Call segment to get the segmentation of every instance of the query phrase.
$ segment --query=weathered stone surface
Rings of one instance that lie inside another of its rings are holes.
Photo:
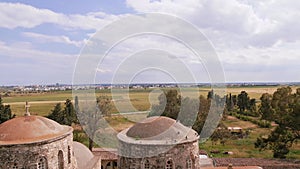
[[[131,136],[149,136],[141,133],[146,132],[151,132],[155,129],[152,128],[163,126],[159,124],[161,123],[173,121],[165,117],[158,120],[147,120],[144,122],[138,124],[138,126],[133,126],[134,130],[130,129],[126,129],[118,134],[119,144],[119,148],[118,169],[166,169],[168,164],[173,169],[194,169],[199,168],[199,153],[198,140],[199,136],[195,131],[190,129],[175,121],[170,125],[167,125],[168,129],[157,129],[154,133],[157,134],[159,130],[163,132],[158,135],[151,135],[151,137],[144,137],[146,138],[139,137],[135,138]],[[132,133],[128,134],[127,131],[132,131]],[[151,124],[155,122],[155,126]]]
[[[144,168],[145,162],[148,161],[150,165],[150,169],[153,168],[157,169],[161,168],[165,168],[167,160],[172,160],[173,166],[174,169],[180,169],[178,168],[186,169],[188,160],[191,160],[192,168],[197,168],[199,167],[198,148],[198,140],[193,142],[181,144],[176,145],[170,149],[166,152],[152,157],[138,158],[124,157],[120,156],[118,162],[119,166],[119,169],[126,169],[130,168],[131,169],[136,168],[134,169]],[[131,151],[135,151],[135,149],[139,149],[140,148],[136,145],[123,145],[119,148],[124,151],[126,150]],[[148,147],[148,150],[151,151],[151,149],[155,149],[159,148],[152,145]],[[125,148],[124,147],[124,146],[131,147],[131,149]]]
[[[34,116],[26,115],[28,116],[17,117],[5,122],[0,125],[0,169],[38,169],[77,169],[77,164],[73,152],[73,127],[61,125],[54,121],[40,116]]]
[[[37,168],[39,160],[42,158],[46,158],[47,169],[58,169],[58,151],[62,151],[63,155],[64,169],[77,169],[76,161],[73,154],[73,139],[72,132],[62,137],[47,141],[36,143],[28,144],[6,145],[1,145],[0,150],[0,169],[8,169],[13,168],[11,167],[15,165],[20,168],[29,169],[33,168]]]

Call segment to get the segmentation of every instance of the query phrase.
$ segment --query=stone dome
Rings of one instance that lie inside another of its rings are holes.
[[[118,139],[119,167],[121,169],[127,169],[132,167],[137,168],[146,168],[146,166],[153,168],[186,168],[187,164],[189,164],[190,168],[199,168],[198,151],[199,151],[198,142],[199,136],[197,132],[190,128],[185,126],[179,121],[166,117],[160,116],[153,116],[155,117],[150,117],[136,124],[129,128],[122,131],[117,135]]]
[[[72,132],[73,130],[71,127],[62,125],[54,121],[44,117],[38,116],[23,116],[21,117],[17,117],[0,124],[0,145],[24,144],[27,144],[45,141],[61,137]]]
[[[87,164],[88,166],[88,162],[90,162],[94,157],[93,153],[84,145],[82,143],[76,142],[74,140],[73,145],[73,149],[75,157],[77,161],[78,168],[83,169]]]
[[[185,126],[179,122],[173,119],[167,117],[161,116],[153,116],[155,117],[150,117],[136,124],[127,130],[126,135],[128,137],[140,140],[179,140],[177,141],[183,140],[185,141],[198,139],[198,134],[193,130],[192,129]]]
[[[155,116],[146,119],[138,123],[137,123],[128,130],[126,134],[128,137],[139,138],[143,139],[151,137],[156,136],[164,132],[170,128],[176,121],[173,119],[167,117],[159,116]]]

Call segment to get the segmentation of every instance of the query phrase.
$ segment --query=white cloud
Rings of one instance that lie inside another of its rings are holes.
[[[18,3],[0,3],[0,23],[1,27],[8,28],[12,29],[17,27],[32,28],[39,25],[43,23],[56,23],[64,21],[66,19],[64,15],[63,14],[59,14],[47,9],[39,9],[31,6]]]
[[[171,78],[166,79],[164,74],[162,70],[172,70],[171,75],[183,78],[185,78],[186,82],[189,74],[185,74],[182,69],[186,68],[194,74],[192,75],[197,75],[196,79],[200,81],[205,81],[209,79],[206,71],[203,65],[202,58],[198,58],[192,51],[183,44],[179,42],[164,36],[158,35],[154,35],[144,34],[146,35],[135,36],[127,39],[110,50],[108,54],[103,58],[98,66],[100,70],[98,70],[98,75],[100,80],[106,79],[106,82],[112,82],[109,78],[113,78],[116,72],[125,73],[119,78],[125,80],[128,76],[132,78],[129,73],[133,72],[127,70],[136,69],[137,67],[150,68],[160,68],[155,71],[147,70],[143,73],[142,73],[140,78],[150,83],[154,78],[158,79],[160,78],[163,82],[167,81]],[[139,24],[140,27],[145,25]],[[98,56],[99,60],[101,56]],[[142,72],[142,69],[138,70]],[[182,82],[184,81],[176,81],[178,82]],[[177,66],[180,64],[182,66]],[[84,50],[83,55],[84,57]]]
[[[71,15],[66,15],[61,13],[57,13],[47,9],[42,9],[36,8],[32,6],[19,3],[8,3],[2,2],[0,5],[0,27],[12,29],[19,27],[28,28],[33,28],[39,25],[46,23],[50,23],[59,25],[66,29],[78,29],[91,30],[95,30],[99,29],[112,21],[118,18],[117,16],[106,14],[101,12],[91,13],[84,15],[75,14]]]
[[[178,0],[163,0],[159,1],[143,0],[127,0],[127,5],[138,12],[160,12],[178,16],[187,20],[196,25],[211,41],[215,47],[222,63],[224,63],[225,71],[229,72],[228,79],[231,81],[237,81],[247,79],[269,80],[274,79],[279,80],[278,72],[282,72],[281,75],[288,78],[281,78],[290,81],[298,80],[295,69],[297,69],[298,59],[300,56],[299,44],[300,46],[300,19],[300,1],[293,0],[281,1],[268,0],[264,1],[226,0],[227,1],[217,0],[188,0],[184,1]],[[255,74],[260,70],[260,78]],[[275,70],[272,69],[284,69],[285,71]],[[288,66],[293,65],[293,71]],[[290,75],[287,74],[290,69]]]
[[[79,47],[81,47],[84,43],[87,40],[79,41],[74,41],[69,38],[70,37],[64,36],[53,36],[41,34],[30,32],[22,32],[23,36],[28,37],[35,39],[36,39],[40,42],[45,43],[51,42],[62,43],[73,45]]]
[[[28,44],[28,42],[18,42],[15,44],[8,44],[0,42],[0,52],[1,50],[0,59],[0,66],[4,71],[0,72],[0,77],[8,77],[0,79],[0,83],[5,85],[20,84],[51,84],[56,82],[65,83],[72,83],[72,75],[74,68],[76,59],[76,55],[67,54],[55,52],[42,51],[20,44]]]
[[[105,69],[97,68],[96,71],[100,73],[107,73],[112,71],[109,69]]]
[[[76,55],[66,54],[53,52],[37,50],[31,47],[29,49],[29,47],[25,45],[20,45],[23,44],[28,44],[28,42],[18,42],[14,44],[12,44],[0,43],[0,49],[2,58],[3,57],[10,58],[15,62],[19,62],[34,61],[32,64],[36,63],[41,64],[54,65],[63,67],[67,65],[70,65],[70,63],[75,63]],[[59,60],[59,64],[57,64],[58,62]]]
[[[98,12],[92,13],[94,12],[83,15],[78,15],[80,14],[71,15],[67,16],[67,22],[57,23],[66,28],[72,28],[88,30],[98,30],[102,28],[104,26],[110,23],[115,20],[117,20],[120,16],[111,15],[100,12]]]
[[[179,16],[190,21],[206,33],[207,30],[212,41],[225,37],[229,39],[222,39],[227,43],[233,41],[241,42],[244,45],[248,45],[260,47],[271,46],[275,44],[278,40],[282,40],[286,42],[300,40],[300,22],[298,19],[300,16],[300,3],[297,1],[270,1],[272,0],[258,2],[254,1],[226,0],[228,1],[212,0],[186,0],[188,1],[172,0],[153,1],[147,0],[127,0],[127,5],[131,7],[138,12],[161,12]],[[213,36],[215,32],[217,35]]]
[[[270,70],[276,68],[285,70],[283,76],[292,78],[292,75],[287,76],[290,65],[294,65],[292,73],[297,78],[297,60],[300,56],[300,19],[300,1],[276,1],[272,0],[260,1],[230,0],[163,0],[159,1],[147,0],[127,0],[127,6],[132,8],[138,12],[160,12],[178,16],[187,20],[196,25],[211,41],[216,48],[221,60],[224,65],[226,71],[230,73],[228,76],[230,81],[238,81],[243,79],[264,79],[264,75],[270,77],[269,79],[278,79],[278,75],[272,75],[271,71],[276,73],[281,72]],[[23,33],[24,36],[36,39],[40,42],[51,42],[68,44],[80,47],[85,40],[80,41],[76,41],[66,36],[53,36],[35,33],[29,29],[47,23],[55,25],[65,30],[76,29],[75,31],[90,30],[97,30],[111,22],[125,15],[112,15],[101,12],[95,12],[84,14],[70,14],[57,13],[47,9],[41,9],[28,5],[17,3],[0,3],[0,27],[11,29],[22,27],[23,28],[28,28],[28,32]],[[199,65],[200,62],[192,58],[191,55],[187,54],[186,50],[175,43],[163,41],[157,38],[142,37],[132,40],[127,40],[112,57],[107,59],[107,65],[98,69],[98,73],[104,75],[112,73],[113,67],[115,63],[138,49],[142,49],[150,46],[154,48],[159,48],[168,51],[173,51],[176,56],[188,63]],[[31,43],[23,42],[19,42],[9,46],[4,42],[0,42],[0,49],[2,54],[10,57],[21,58],[32,58],[36,59],[40,62],[45,62],[49,61],[55,64],[53,58],[65,58],[63,63],[56,63],[62,65],[67,64],[67,60],[73,56],[52,52],[36,51]],[[164,21],[158,21],[148,26],[155,26]],[[261,71],[259,78],[255,74],[258,70]],[[109,39],[117,35],[107,35]]]

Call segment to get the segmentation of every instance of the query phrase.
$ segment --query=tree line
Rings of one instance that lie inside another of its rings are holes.
[[[176,89],[166,91],[158,97],[159,103],[152,106],[151,111],[148,116],[166,116],[179,121],[183,124],[192,128],[200,134],[201,130],[202,130],[211,107],[220,108],[224,108],[221,106],[223,101],[225,104],[225,97],[221,97],[217,95],[212,91],[208,93],[207,97],[200,95],[198,99],[194,99],[187,97],[182,98]],[[218,115],[223,115],[223,109],[218,109],[222,113]]]
[[[257,107],[255,98],[250,98],[246,91],[242,91],[237,95],[229,94],[223,97],[216,95],[213,90],[209,91],[206,98],[201,95],[198,99],[182,98],[175,89],[166,91],[158,97],[159,101],[158,105],[153,105],[149,116],[166,116],[176,120],[180,119],[180,122],[185,125],[190,126],[195,130],[200,133],[204,125],[212,104],[217,104],[225,100],[225,108],[222,115],[226,118],[226,114],[237,113],[237,117],[243,120],[250,121],[262,127],[271,127],[271,122],[275,122],[277,125],[267,137],[260,136],[255,143],[255,147],[261,150],[269,149],[273,151],[273,158],[285,158],[293,144],[300,139],[300,88],[297,89],[295,93],[292,93],[291,87],[282,87],[277,89],[277,91],[272,94],[264,93],[260,98],[261,103]],[[220,141],[223,145],[230,136],[227,130],[222,130],[224,127],[222,120],[218,126],[220,130],[216,130],[211,137],[212,141]],[[180,116],[181,112],[185,113],[185,118],[181,119]],[[194,123],[190,125],[192,120]],[[250,116],[255,117],[255,118],[248,117]]]
[[[242,120],[253,119],[247,116],[251,116],[268,122],[273,122],[277,124],[268,136],[260,136],[255,143],[255,147],[263,151],[268,149],[273,151],[274,158],[285,158],[293,144],[300,139],[300,87],[293,93],[291,87],[280,87],[273,94],[265,93],[260,97],[260,105],[257,107],[255,98],[250,98],[246,91],[242,91],[237,95],[228,94],[222,97],[215,94],[213,90],[209,91],[206,97],[201,95],[196,100],[188,97],[182,97],[177,90],[168,90],[159,96],[159,103],[152,106],[149,116],[166,116],[178,120],[183,124],[191,127],[199,133],[201,132],[203,128],[211,107],[221,108],[223,102],[226,107],[215,111],[221,112],[220,116],[226,117],[226,115],[233,112],[237,113]],[[89,109],[84,109],[80,110],[78,97],[75,97],[74,105],[71,100],[67,99],[63,105],[60,103],[56,104],[47,117],[61,124],[66,125],[79,124],[79,120],[89,135],[89,148],[93,148],[93,142],[96,132],[99,127],[99,121],[105,116],[109,116],[111,108],[111,98],[106,96],[99,96],[94,104],[95,108]],[[15,117],[11,110],[9,105],[4,105],[0,96],[0,124]],[[221,143],[224,144],[228,135],[225,130],[216,130],[210,138],[214,141],[220,140]],[[219,128],[224,128],[224,124],[220,121]],[[180,114],[184,111],[184,115]]]
[[[277,125],[267,137],[261,136],[258,138],[255,144],[255,147],[261,150],[266,150],[268,149],[273,151],[273,158],[286,158],[286,156],[289,152],[289,150],[293,145],[296,141],[300,139],[300,88],[296,89],[296,93],[293,93],[291,87],[281,87],[276,90],[273,94],[274,95],[265,93],[261,97],[261,105],[259,109],[260,115],[261,113],[261,118],[270,121],[274,121]]]

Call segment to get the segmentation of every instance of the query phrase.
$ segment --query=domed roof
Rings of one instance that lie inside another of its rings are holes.
[[[185,126],[179,122],[167,117],[159,116],[153,116],[155,117],[150,117],[136,124],[127,130],[126,135],[128,137],[140,140],[171,140],[175,141],[175,140],[179,141],[183,140],[185,141],[189,141],[198,139],[198,133],[193,130],[192,129]]]
[[[155,117],[150,117],[138,123],[137,123],[128,130],[126,134],[127,136],[135,138],[147,138],[159,135],[160,134],[169,129],[176,121],[173,119],[167,117],[159,116],[153,116]]]
[[[0,124],[0,145],[23,144],[27,144],[44,141],[56,138],[63,135],[71,133],[73,129],[70,127],[61,125],[54,121],[44,117],[38,116],[24,116],[20,117],[17,117]]]
[[[88,163],[94,156],[92,152],[84,145],[82,143],[76,142],[74,140],[73,145],[73,147],[74,155],[76,159],[78,167],[79,168],[84,168]]]

